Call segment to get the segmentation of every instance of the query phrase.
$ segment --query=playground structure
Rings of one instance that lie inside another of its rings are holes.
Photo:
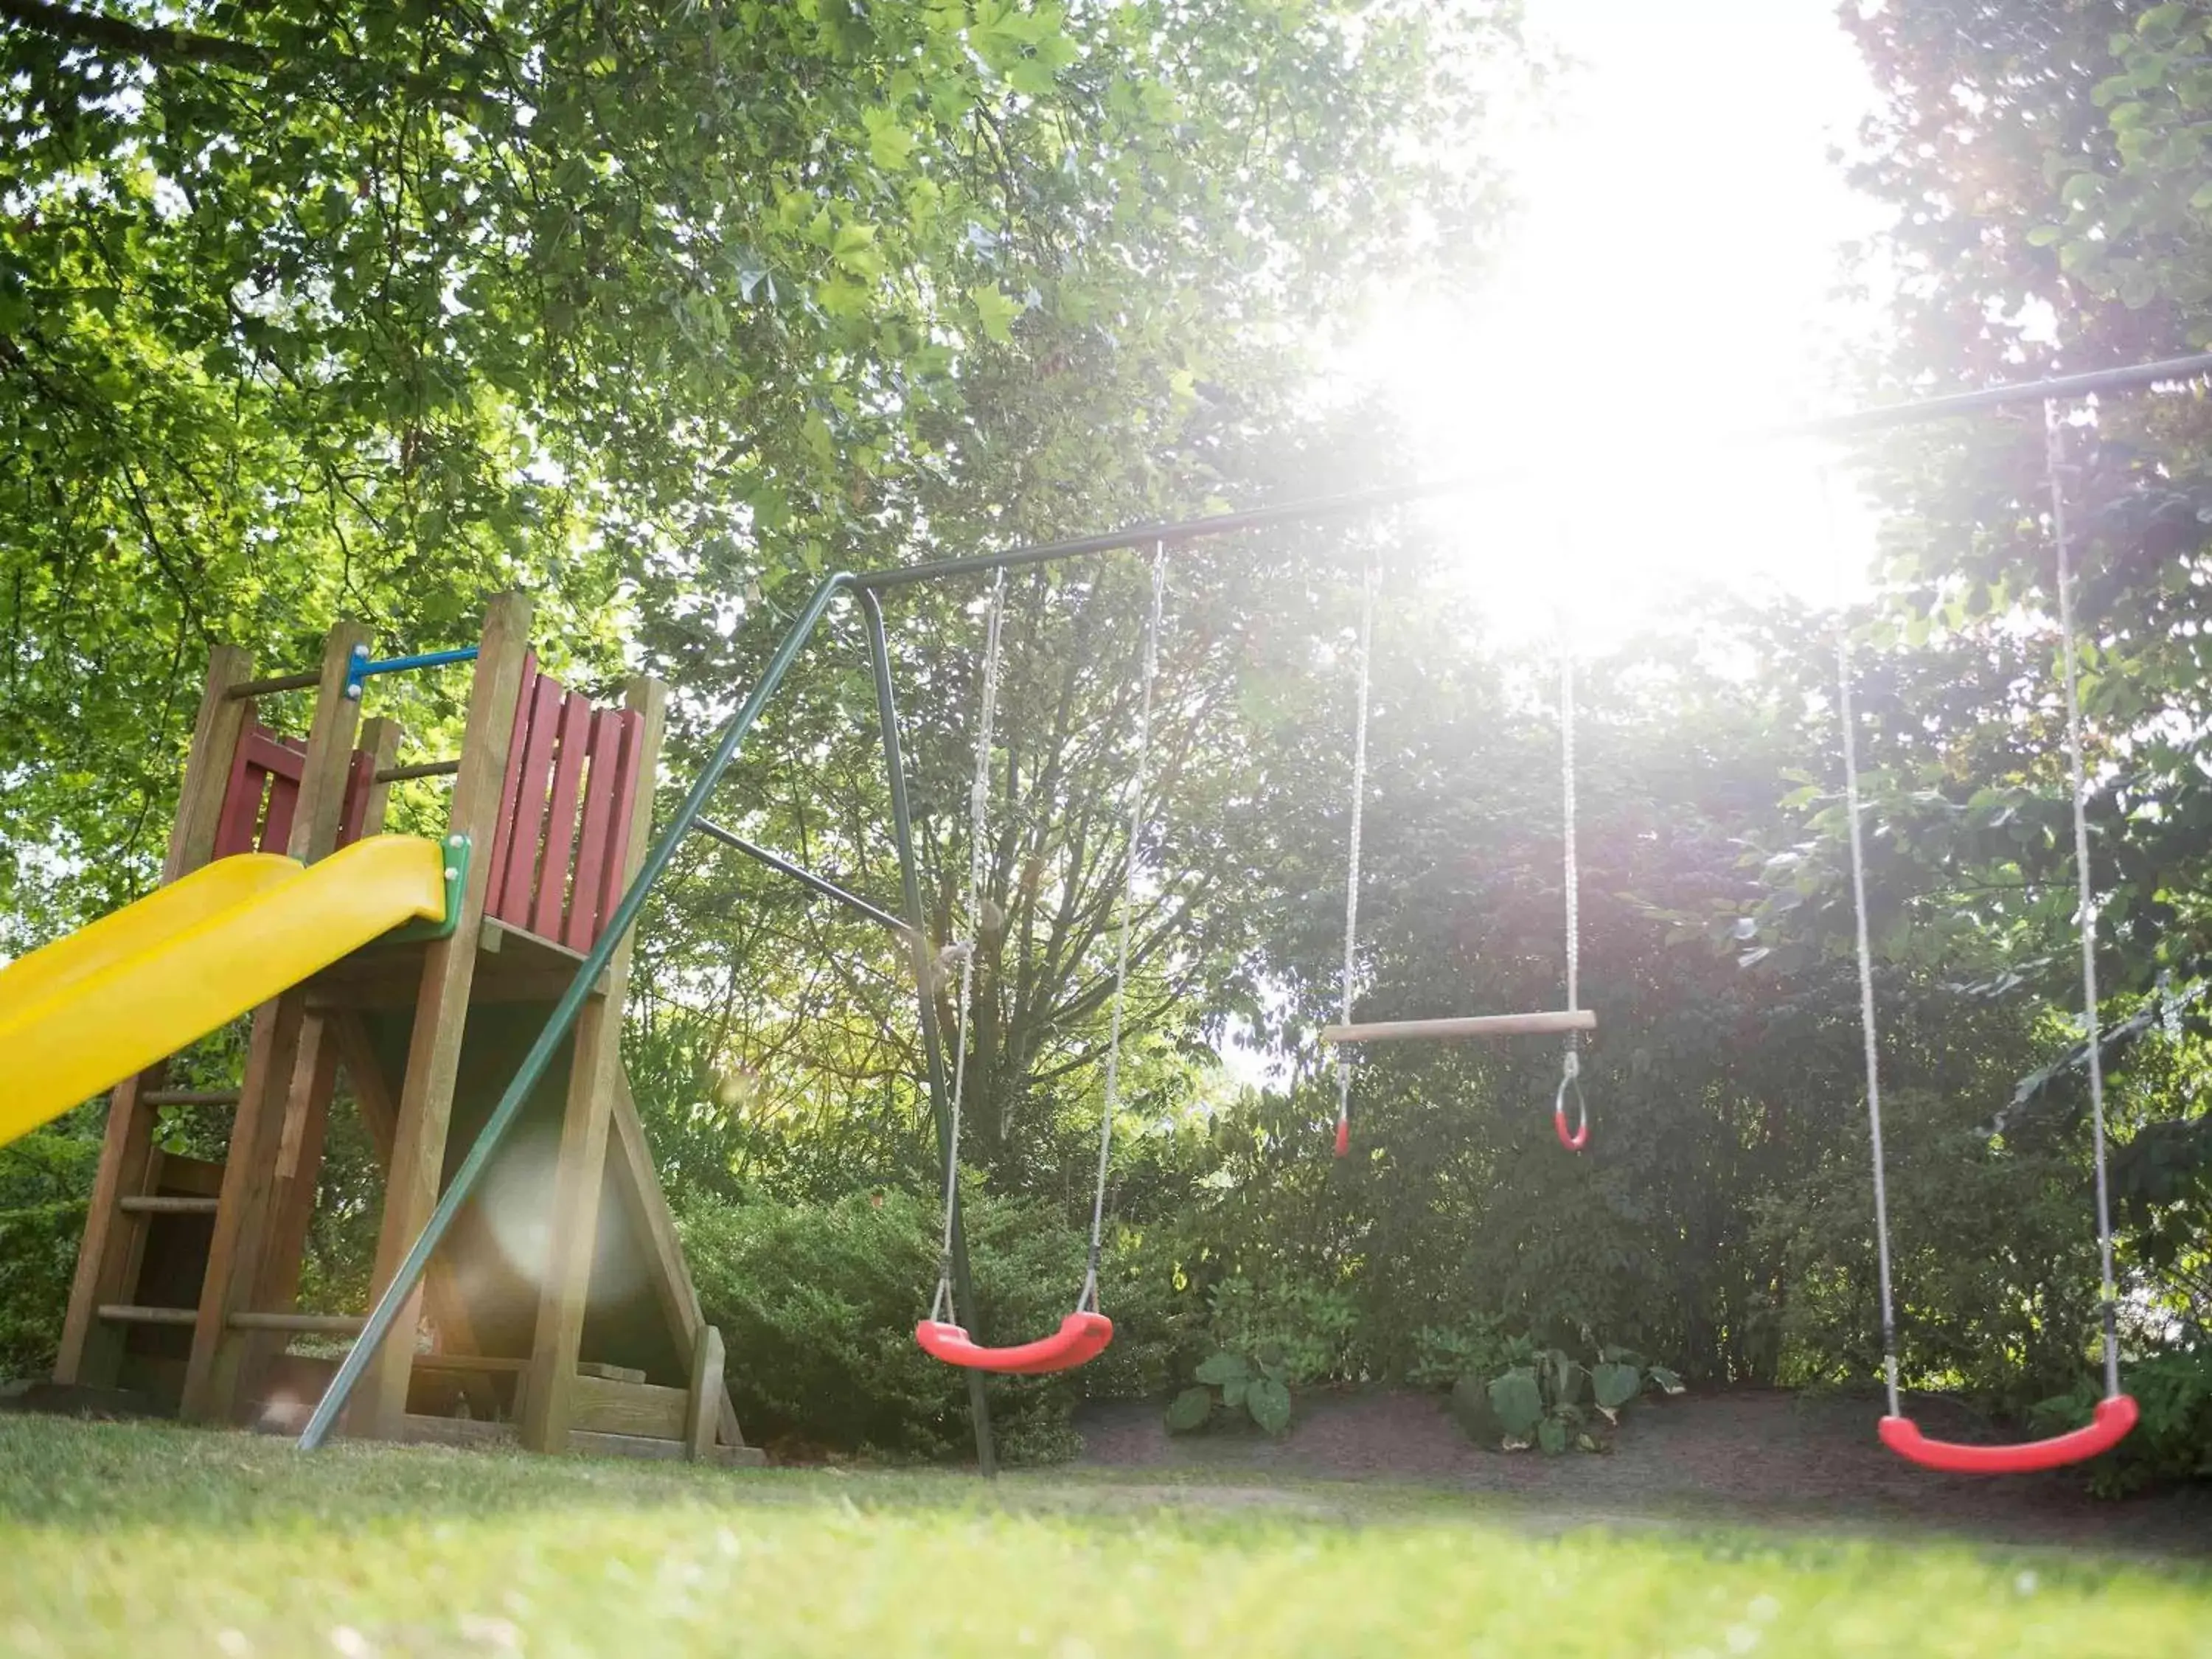
[[[1436,479],[919,565],[827,574],[797,614],[659,838],[646,847],[661,691],[635,684],[625,715],[592,709],[534,672],[522,602],[498,601],[487,622],[462,757],[424,769],[392,767],[397,732],[371,729],[356,755],[351,708],[362,676],[441,659],[368,663],[359,630],[334,630],[321,672],[253,683],[241,658],[216,658],[161,893],[0,973],[6,1030],[71,1082],[54,1034],[100,1028],[70,1010],[97,996],[111,1019],[142,1012],[117,996],[100,956],[170,933],[195,872],[217,850],[280,844],[299,864],[241,884],[287,948],[256,972],[303,976],[258,1008],[228,1159],[211,1199],[152,1146],[150,1113],[166,1093],[155,1060],[118,1086],[58,1375],[82,1382],[177,1357],[119,1336],[143,1328],[191,1328],[175,1392],[186,1417],[225,1421],[252,1399],[286,1334],[356,1334],[300,1435],[309,1449],[335,1431],[471,1440],[511,1430],[410,1410],[425,1373],[487,1391],[528,1447],[745,1452],[720,1382],[720,1342],[700,1320],[616,1052],[632,930],[649,892],[694,830],[760,860],[898,933],[909,947],[927,1080],[948,1174],[939,1300],[916,1333],[925,1349],[967,1369],[980,1468],[994,1467],[981,1371],[1060,1370],[1103,1349],[1112,1328],[1095,1304],[1099,1210],[1093,1206],[1092,1273],[1057,1337],[995,1349],[955,1322],[975,1307],[957,1203],[957,1078],[948,1086],[881,595],[896,589],[1150,545],[1157,639],[1161,562],[1170,546],[1266,525],[1341,517],[1505,481],[1486,477]],[[865,623],[902,888],[896,916],[707,821],[708,799],[830,608],[856,599]],[[1994,1474],[2054,1467],[2106,1450],[2132,1427],[2136,1408],[2119,1387],[2094,967],[2095,942],[2062,471],[2054,423],[2049,479],[2063,627],[2103,1278],[2106,1393],[2091,1426],[2023,1446],[1968,1447],[1928,1440],[1901,1413],[1894,1350],[1875,1050],[1846,647],[1839,658],[1890,1406],[1880,1435],[1899,1455],[1933,1468]],[[367,1320],[289,1315],[334,1068],[342,1063],[383,1134],[391,1175]],[[1328,1042],[1545,1034],[1569,1039],[1553,1124],[1570,1149],[1587,1144],[1574,1039],[1595,1024],[1576,991],[1572,724],[1563,720],[1568,1007],[1549,1012],[1358,1022],[1352,1002],[1361,762],[1355,758],[1344,997]],[[353,918],[365,940],[326,929],[323,966],[299,939],[318,912],[315,860],[368,860],[382,817],[379,782],[449,769],[456,776],[451,829],[438,856],[398,853]],[[2212,374],[2211,353],[1875,409],[1744,437],[1840,436],[2008,404],[2057,401]],[[196,1307],[119,1299],[151,1291],[153,1221],[210,1219]],[[515,1210],[545,1227],[540,1256],[519,1274],[481,1239],[505,1182],[541,1142],[552,1166]],[[234,705],[313,683],[319,696],[298,768]],[[196,988],[144,1022],[165,1041],[216,1006]],[[0,1100],[0,1137],[73,1103],[58,1083],[25,1108]],[[641,1256],[650,1294],[617,1295],[622,1239]],[[633,1342],[643,1359],[611,1379],[596,1355]],[[427,1299],[439,1339],[427,1355],[409,1340]],[[1348,1128],[1349,1065],[1340,1070],[1339,1153]],[[196,946],[178,941],[168,959],[188,976]]]
[[[106,1129],[53,1380],[80,1389],[123,1389],[194,1422],[292,1425],[321,1391],[329,1365],[285,1352],[295,1338],[356,1335],[364,1319],[297,1311],[297,1291],[333,1100],[342,1074],[386,1176],[372,1291],[386,1292],[504,1081],[566,988],[579,994],[504,1157],[426,1273],[409,1275],[396,1313],[411,1338],[387,1343],[349,1402],[344,1430],[365,1437],[751,1462],[724,1385],[721,1338],[703,1321],[621,1064],[617,1038],[630,962],[626,927],[611,927],[647,842],[665,691],[652,679],[631,680],[618,707],[600,707],[537,669],[526,599],[492,600],[478,647],[376,662],[357,623],[334,627],[316,671],[257,680],[247,653],[223,646],[212,653],[160,887],[149,897],[0,971],[0,1022],[26,1063],[0,1097],[0,1138],[11,1137],[112,1084]],[[398,724],[360,716],[364,683],[380,674],[474,663],[464,739],[454,758],[401,765]],[[191,1043],[250,1012],[244,1072],[234,1090],[171,1087],[173,1059]],[[449,825],[440,841],[381,834],[392,784],[442,775],[453,778]],[[229,1152],[219,1165],[162,1150],[158,1119],[170,1107],[230,1109]],[[313,694],[304,737],[281,737],[262,717],[272,697]]]

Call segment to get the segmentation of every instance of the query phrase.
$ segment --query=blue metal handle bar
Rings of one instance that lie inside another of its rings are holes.
[[[363,1371],[410,1300],[433,1253],[473,1190],[580,1012],[592,987],[613,955],[744,738],[835,598],[854,580],[849,573],[836,572],[824,580],[776,649],[759,681],[726,729],[659,840],[653,847],[523,1060],[318,1404],[297,1443],[301,1449],[314,1449],[323,1444]]]
[[[349,699],[359,700],[365,678],[375,675],[423,669],[475,660],[479,654],[480,647],[471,647],[379,660],[370,660],[366,645],[355,646],[348,667],[344,694]]]

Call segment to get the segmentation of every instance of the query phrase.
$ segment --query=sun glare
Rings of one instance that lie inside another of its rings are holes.
[[[1843,348],[1874,326],[1869,311],[1840,296],[1843,247],[1875,227],[1875,210],[1852,194],[1832,152],[1849,149],[1876,95],[1826,0],[1707,0],[1695,7],[1655,7],[1637,0],[1528,0],[1531,32],[1573,61],[1548,122],[1515,138],[1510,163],[1523,208],[1492,278],[1472,301],[1394,305],[1343,357],[1346,380],[1382,387],[1415,436],[1422,472],[1526,471],[1528,482],[1429,509],[1502,631],[1549,631],[1565,606],[1585,648],[1601,648],[1689,587],[1783,588],[1823,604],[1837,597],[1839,562],[1855,583],[1867,562],[1866,515],[1839,483],[1836,559],[1822,504],[1819,446],[1735,446],[1723,435],[1847,405],[1838,369]]]

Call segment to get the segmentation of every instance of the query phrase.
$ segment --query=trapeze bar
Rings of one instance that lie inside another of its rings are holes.
[[[1459,1037],[1497,1037],[1530,1035],[1559,1035],[1595,1029],[1596,1020],[1591,1010],[1573,1010],[1498,1015],[1444,1018],[1328,1026],[1321,1033],[1322,1041],[1334,1044],[1409,1039],[1440,1039]]]

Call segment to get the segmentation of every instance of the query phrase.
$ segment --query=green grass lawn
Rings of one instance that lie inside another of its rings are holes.
[[[329,1654],[877,1655],[2212,1655],[2212,1574],[2054,1553],[1683,1528],[1537,1529],[1528,1511],[1400,1488],[1148,1486],[1024,1474],[988,1488],[960,1475],[749,1472],[354,1445],[303,1457],[284,1441],[0,1416],[0,1652],[11,1656]]]

